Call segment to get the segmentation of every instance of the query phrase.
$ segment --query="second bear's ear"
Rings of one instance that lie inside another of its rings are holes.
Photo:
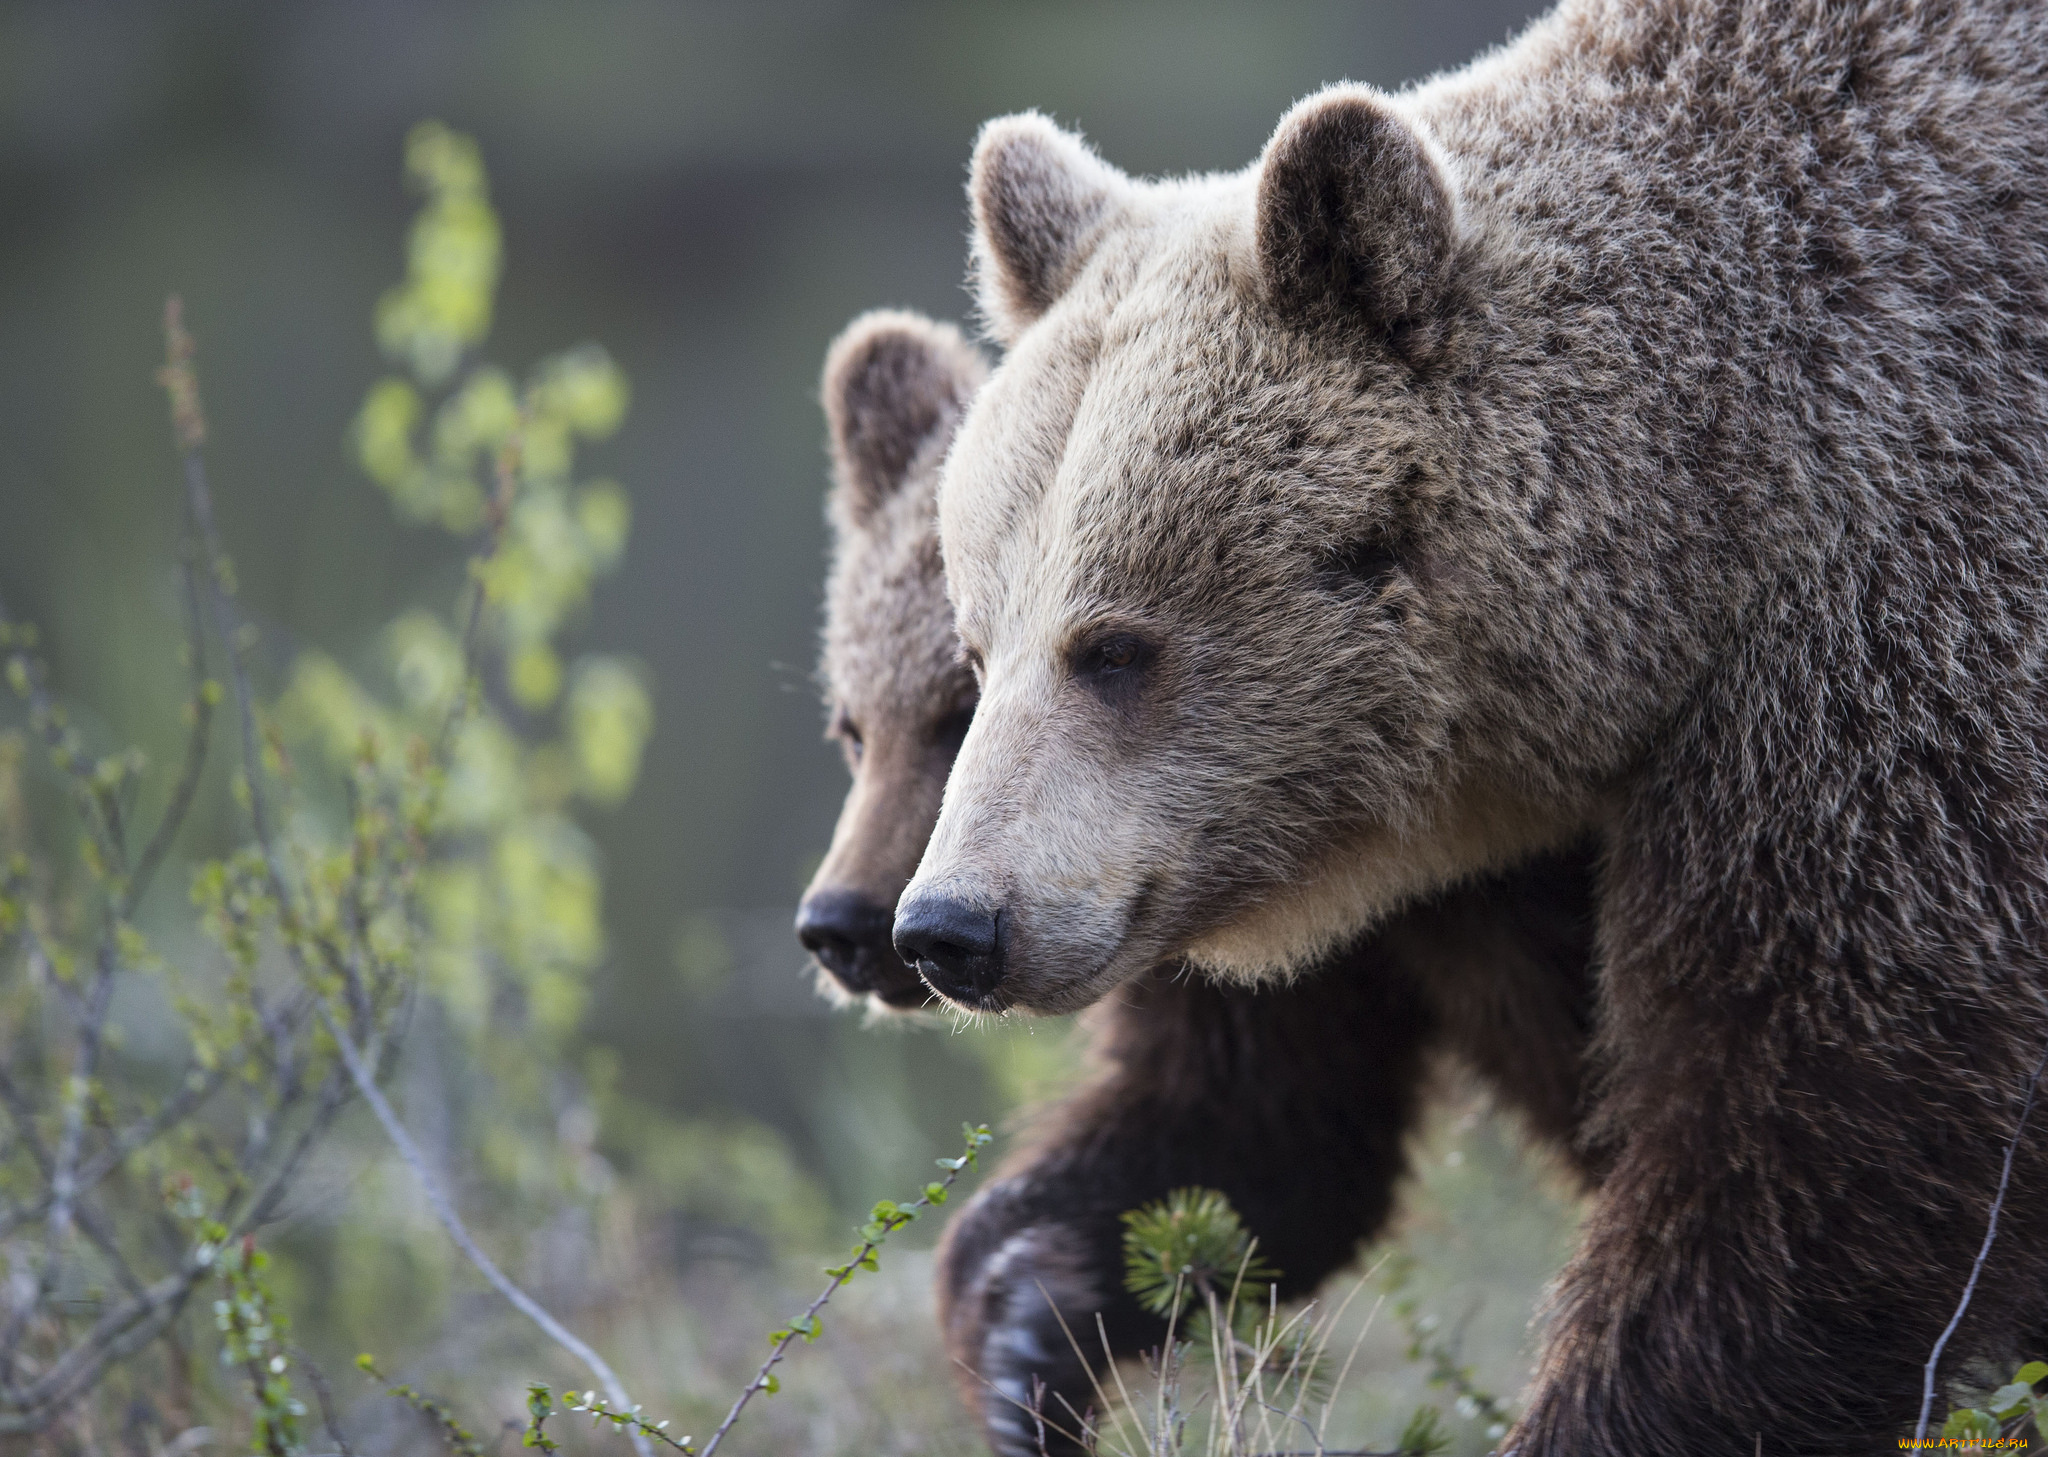
[[[1007,345],[1057,300],[1088,255],[1100,225],[1132,187],[1126,175],[1102,161],[1079,137],[1063,130],[1042,114],[1032,112],[994,119],[983,127],[973,155],[969,187],[974,229],[974,274],[980,309],[993,335]]]
[[[1390,108],[1382,94],[1361,85],[1326,90],[1299,103],[1280,123],[1261,161],[1256,203],[1256,246],[1259,269],[1271,300],[1284,313],[1303,320],[1348,313],[1396,333],[1427,316],[1446,291],[1455,243],[1456,205],[1448,178],[1422,135]]]
[[[822,392],[829,428],[837,494],[853,523],[862,524],[901,486],[922,452],[935,441],[942,450],[987,370],[982,354],[952,326],[905,311],[874,311],[854,320],[835,340],[827,353]]]

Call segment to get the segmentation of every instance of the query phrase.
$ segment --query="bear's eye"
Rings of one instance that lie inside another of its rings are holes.
[[[1126,632],[1113,632],[1084,641],[1071,655],[1070,664],[1075,677],[1101,696],[1122,699],[1135,691],[1144,671],[1156,655],[1154,647],[1142,637]]]
[[[1318,577],[1328,590],[1362,594],[1368,600],[1375,599],[1397,579],[1403,568],[1401,558],[1388,540],[1375,536],[1341,544],[1319,558],[1316,565]]]
[[[857,763],[861,757],[863,746],[863,739],[860,729],[843,707],[835,711],[827,736],[840,740],[850,761]]]

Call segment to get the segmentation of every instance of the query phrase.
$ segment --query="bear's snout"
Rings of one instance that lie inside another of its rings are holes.
[[[857,996],[871,993],[893,1009],[916,1008],[928,999],[927,989],[917,976],[901,963],[891,943],[892,915],[889,907],[858,891],[834,888],[815,891],[802,900],[794,926],[799,941],[846,991]]]
[[[894,946],[905,962],[913,965],[932,988],[949,999],[973,1007],[985,1007],[1004,973],[998,911],[981,909],[955,897],[934,893],[917,893],[900,903],[894,923]]]

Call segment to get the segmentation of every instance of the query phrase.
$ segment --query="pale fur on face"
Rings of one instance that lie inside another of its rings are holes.
[[[827,700],[830,734],[841,741],[853,779],[824,859],[805,894],[857,894],[886,911],[893,907],[925,847],[964,721],[973,711],[976,685],[959,658],[937,540],[935,501],[939,465],[967,403],[987,373],[982,355],[951,326],[899,310],[865,314],[844,329],[828,353],[822,392],[830,429],[835,483],[827,504],[833,539],[820,669]],[[900,1011],[919,1006],[928,996],[909,969],[886,966],[881,1004]],[[821,968],[818,989],[834,1001],[848,1000],[846,991]]]
[[[1669,682],[1604,679],[1596,713],[1543,719],[1578,686],[1555,639],[1578,635],[1585,588],[1562,573],[1555,535],[1589,524],[1554,506],[1548,543],[1532,520],[1529,448],[1461,376],[1484,337],[1490,237],[1454,191],[1455,170],[1412,105],[1350,86],[1310,99],[1283,121],[1262,162],[1240,173],[1151,183],[1126,179],[1039,117],[991,122],[976,155],[977,267],[985,314],[1012,347],[964,421],[940,488],[941,532],[960,635],[982,671],[983,698],[914,884],[1001,912],[1009,968],[1000,999],[1047,1012],[1080,1007],[1159,959],[1185,954],[1216,973],[1251,979],[1298,969],[1422,894],[1583,834],[1598,786],[1673,696]],[[1138,689],[1114,706],[1089,689],[1075,657],[1105,633],[1133,635],[1155,652]],[[1615,620],[1634,650],[1697,661],[1704,647],[1685,625]],[[1020,222],[992,223],[1000,207],[1084,222],[1073,235],[1009,249]],[[1098,196],[1032,210],[1017,198],[1051,174]]]

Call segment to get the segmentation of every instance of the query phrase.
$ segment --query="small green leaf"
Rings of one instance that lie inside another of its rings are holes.
[[[2031,1361],[2020,1367],[2015,1373],[2012,1379],[2015,1384],[2035,1385],[2048,1376],[2048,1364],[2040,1361]]]
[[[1988,1410],[2001,1420],[2009,1419],[2030,1405],[2032,1392],[2030,1383],[2015,1382],[2000,1388],[1992,1394],[1987,1403]]]
[[[1397,1450],[1404,1457],[1431,1457],[1451,1446],[1451,1439],[1441,1423],[1441,1415],[1437,1408],[1427,1405],[1418,1408],[1404,1429],[1397,1443]]]
[[[1942,1428],[1941,1437],[1969,1440],[1984,1440],[1995,1439],[2001,1435],[2000,1423],[1988,1412],[1971,1408],[1959,1408],[1951,1413]]]

